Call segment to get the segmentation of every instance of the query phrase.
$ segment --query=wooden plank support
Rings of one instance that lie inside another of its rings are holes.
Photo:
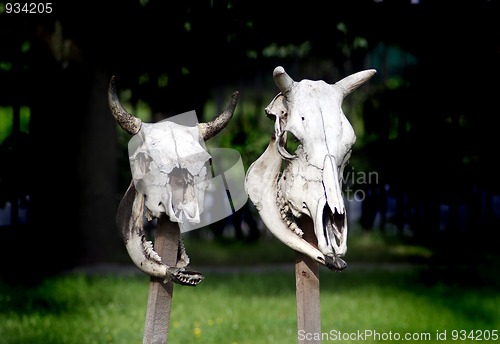
[[[296,251],[295,273],[296,279],[296,300],[297,322],[297,336],[299,344],[304,344],[321,343],[320,337],[321,337],[320,312],[320,294],[319,271],[318,263],[309,257]],[[313,338],[312,340],[307,338]]]
[[[143,344],[162,344],[167,343],[174,284],[171,280],[165,283],[163,278],[150,277],[150,281]],[[180,229],[178,223],[172,222],[164,213],[158,220],[155,234],[154,247],[155,251],[162,257],[162,262],[168,266],[176,266],[178,258],[178,253],[180,242]]]

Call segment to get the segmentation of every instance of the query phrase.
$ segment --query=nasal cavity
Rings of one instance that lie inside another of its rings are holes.
[[[339,236],[343,230],[345,225],[345,210],[343,214],[338,213],[336,207],[333,212],[327,203],[324,208],[323,213],[323,220],[324,228],[326,229],[328,228],[333,231],[333,233]]]

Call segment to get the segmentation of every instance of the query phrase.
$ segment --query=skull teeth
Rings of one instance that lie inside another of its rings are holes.
[[[298,226],[295,222],[292,222],[289,226],[294,232],[296,234],[300,237],[302,238],[303,234],[303,232]]]
[[[186,270],[183,268],[178,269],[174,268],[170,268],[167,273],[167,277],[164,281],[165,284],[170,279],[176,283],[183,285],[191,286],[195,286],[199,284],[204,278],[200,273],[195,272]]]
[[[290,208],[285,202],[286,202],[283,198],[279,198],[278,204],[280,211],[280,215],[284,223],[298,236],[302,238],[303,234],[303,232],[296,223]]]
[[[153,244],[151,241],[144,240],[143,242],[143,246],[146,253],[147,257],[157,262],[157,263],[161,263],[161,257],[154,251]]]

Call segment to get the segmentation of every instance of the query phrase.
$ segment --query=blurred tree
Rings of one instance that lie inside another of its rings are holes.
[[[114,223],[116,207],[129,181],[125,144],[127,140],[114,123],[107,107],[107,85],[111,75],[115,75],[125,103],[132,110],[146,103],[150,113],[164,117],[192,110],[205,120],[219,112],[236,88],[242,93],[237,116],[224,134],[216,137],[213,144],[237,148],[242,154],[246,168],[263,150],[273,127],[264,116],[263,109],[276,93],[271,73],[275,66],[283,65],[295,79],[322,79],[332,83],[349,74],[365,68],[376,68],[379,72],[371,83],[346,100],[347,113],[358,134],[358,144],[352,159],[354,165],[379,172],[381,189],[386,183],[399,201],[400,223],[411,222],[415,231],[438,230],[438,207],[444,202],[457,209],[465,200],[473,217],[480,215],[484,203],[477,203],[486,192],[487,200],[500,191],[494,159],[497,146],[489,140],[496,134],[490,118],[495,115],[500,44],[498,6],[495,2],[432,3],[415,1],[310,1],[306,4],[280,0],[261,4],[239,1],[168,2],[156,0],[54,1],[51,14],[6,14],[6,0],[0,0],[0,107],[13,109],[11,136],[17,135],[21,108],[30,110],[29,137],[20,141],[12,137],[2,143],[3,152],[22,141],[21,164],[3,157],[0,172],[1,199],[17,200],[23,192],[29,194],[29,221],[22,230],[7,225],[2,228],[6,238],[0,259],[5,262],[20,250],[13,242],[22,242],[25,247],[21,260],[38,262],[40,275],[78,264],[120,259],[124,251]],[[25,184],[16,192],[9,184],[8,176],[17,175]]]

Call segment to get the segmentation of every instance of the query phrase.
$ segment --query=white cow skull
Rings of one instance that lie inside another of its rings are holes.
[[[194,223],[200,222],[200,215],[203,210],[204,193],[208,185],[210,154],[205,150],[204,142],[218,133],[227,125],[233,114],[238,101],[238,92],[233,93],[231,101],[224,112],[208,123],[200,123],[195,126],[187,126],[169,121],[154,123],[145,123],[125,110],[120,103],[115,88],[114,77],[112,77],[109,85],[108,98],[110,109],[116,121],[125,131],[133,136],[129,145],[130,162],[133,179],[119,205],[116,218],[118,227],[121,229],[127,252],[136,266],[148,275],[168,279],[180,284],[194,286],[201,282],[203,277],[200,273],[186,270],[189,260],[181,240],[178,254],[179,260],[176,267],[170,267],[162,263],[161,258],[154,250],[152,242],[146,240],[143,224],[144,216],[151,220],[165,214],[169,217],[170,221],[183,223],[187,222]]]
[[[154,124],[143,123],[140,130],[131,140],[129,146],[129,152],[132,175],[135,186],[138,191],[146,196],[146,215],[148,219],[159,218],[162,213],[168,215],[171,221],[182,223],[188,222],[193,223],[200,223],[200,214],[203,210],[204,194],[208,185],[207,180],[209,165],[210,155],[200,141],[198,128],[185,126],[169,121],[163,121]]]
[[[375,70],[366,70],[351,75],[332,85],[321,80],[313,81],[305,79],[297,83],[280,67],[276,67],[273,73],[274,80],[280,92],[265,109],[266,113],[274,122],[274,134],[265,152],[249,167],[246,177],[246,189],[249,197],[256,206],[265,225],[278,239],[291,248],[308,256],[331,269],[337,271],[343,270],[347,265],[340,257],[345,255],[347,248],[347,222],[346,211],[342,195],[342,175],[351,153],[351,148],[356,139],[354,130],[342,111],[342,102],[345,97],[375,74]],[[300,144],[292,155],[286,149],[287,137],[288,133],[293,134]],[[312,221],[314,233],[304,233],[305,221]],[[282,171],[283,159],[286,164]]]

